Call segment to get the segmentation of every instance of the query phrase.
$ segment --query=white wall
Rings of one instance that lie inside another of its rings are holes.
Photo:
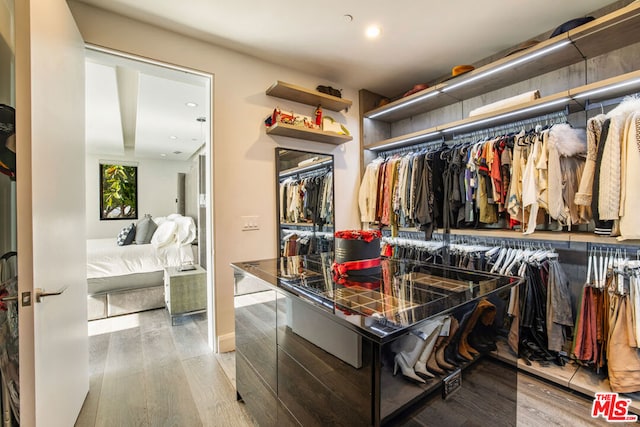
[[[87,238],[115,238],[120,230],[131,222],[131,220],[109,220],[103,221],[99,220],[100,214],[99,165],[100,160],[113,160],[134,161],[138,163],[138,219],[144,218],[144,214],[150,214],[154,217],[165,216],[176,212],[177,182],[177,174],[189,172],[189,162],[169,161],[148,159],[120,158],[112,156],[86,155],[86,197],[87,203],[86,210]]]
[[[216,333],[219,337],[230,337],[234,329],[233,276],[229,263],[233,262],[276,257],[276,208],[274,147],[279,146],[335,154],[335,207],[337,228],[359,228],[355,193],[359,182],[359,165],[360,161],[357,92],[354,88],[346,88],[339,82],[333,82],[293,70],[286,65],[275,65],[200,41],[125,18],[79,3],[69,2],[85,42],[214,74],[213,136],[214,200],[214,254]],[[282,137],[273,138],[265,134],[263,122],[277,104],[284,109],[312,112],[314,108],[266,96],[264,91],[277,79],[310,88],[323,84],[344,88],[343,96],[354,101],[354,106],[347,112],[330,114],[346,125],[355,139],[339,147]],[[241,232],[241,219],[243,215],[259,215],[260,231]]]

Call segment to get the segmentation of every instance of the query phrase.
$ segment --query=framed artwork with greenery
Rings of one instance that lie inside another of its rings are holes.
[[[137,166],[130,166],[119,164],[100,164],[100,220],[129,219],[138,219],[137,198]]]

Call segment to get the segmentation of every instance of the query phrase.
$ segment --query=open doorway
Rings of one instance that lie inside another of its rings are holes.
[[[105,329],[128,328],[128,322],[136,322],[135,314],[155,309],[167,312],[172,325],[196,313],[202,319],[209,348],[214,346],[212,266],[211,175],[211,100],[212,76],[89,46],[86,53],[86,175],[88,274],[89,289],[88,302],[90,333],[99,333]],[[115,261],[105,244],[121,251],[128,245],[133,250]]]

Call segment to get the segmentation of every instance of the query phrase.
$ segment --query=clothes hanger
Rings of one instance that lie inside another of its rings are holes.
[[[507,251],[507,249],[504,245],[504,241],[499,249],[498,257],[490,270],[491,273],[494,273],[498,271],[501,264]]]
[[[513,266],[513,262],[520,249],[513,249],[509,257],[505,260],[503,268],[500,270],[500,274],[504,275],[508,275],[509,270],[510,272]]]

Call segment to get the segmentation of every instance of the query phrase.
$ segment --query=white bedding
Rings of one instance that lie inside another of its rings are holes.
[[[124,275],[136,273],[146,273],[163,270],[164,267],[176,267],[186,263],[191,263],[195,261],[191,244],[195,239],[195,226],[191,218],[177,215],[171,215],[160,220],[159,229],[161,233],[156,232],[158,238],[152,239],[152,243],[140,245],[134,244],[123,246],[118,245],[115,238],[93,239],[87,239],[87,275],[89,279]],[[175,226],[166,228],[174,222]],[[164,233],[161,229],[167,230]]]
[[[87,240],[87,278],[107,277],[138,273],[161,271],[164,267],[175,266],[194,261],[193,251],[190,244],[184,245],[171,245],[160,248],[156,248],[153,244],[118,246],[114,238]]]

